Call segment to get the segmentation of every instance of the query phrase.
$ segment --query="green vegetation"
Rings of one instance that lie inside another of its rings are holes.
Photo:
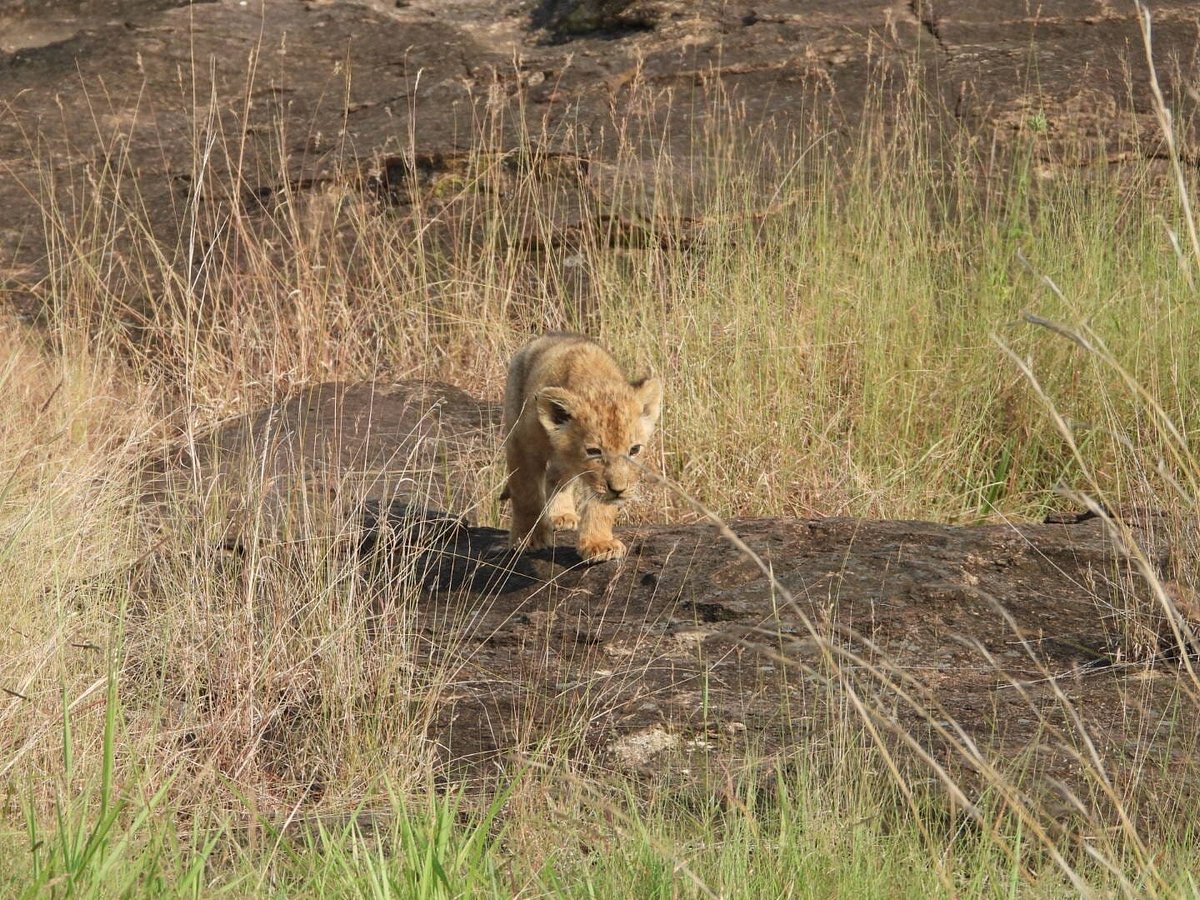
[[[984,807],[952,815],[936,778],[888,771],[849,703],[831,746],[806,748],[786,767],[709,774],[712,792],[644,786],[578,768],[559,748],[538,749],[486,787],[435,785],[436,757],[423,735],[453,673],[413,671],[402,635],[383,649],[358,624],[361,586],[319,540],[279,565],[268,549],[231,575],[195,536],[148,533],[137,506],[139,461],[151,450],[312,382],[403,375],[439,378],[496,398],[507,358],[532,332],[563,326],[590,330],[628,361],[659,371],[670,386],[655,466],[722,516],[841,514],[964,521],[1034,517],[1062,504],[1063,487],[1112,504],[1150,504],[1178,531],[1194,512],[1198,470],[1188,448],[1200,411],[1198,260],[1168,236],[1187,233],[1178,193],[1150,163],[1082,168],[1053,165],[1037,128],[1007,156],[986,159],[966,136],[927,133],[916,100],[909,128],[866,130],[846,146],[798,135],[789,149],[729,120],[696,138],[708,150],[688,180],[661,158],[654,169],[631,164],[634,135],[593,167],[611,182],[604,191],[564,175],[546,190],[547,145],[582,153],[570,135],[530,135],[521,155],[487,145],[495,123],[481,124],[479,154],[399,208],[366,197],[351,177],[252,210],[243,196],[235,152],[197,118],[195,189],[178,246],[159,243],[115,144],[107,165],[69,189],[46,176],[44,194],[51,269],[42,324],[7,329],[0,372],[0,735],[0,893],[6,896],[251,895],[296,896],[1062,896],[1079,892],[1195,896],[1199,811],[1180,798],[1117,797],[1112,820],[1073,833],[1016,793],[1001,769],[982,769]],[[696,515],[665,489],[650,493],[634,515],[652,521]],[[585,212],[567,248],[552,244],[565,191]],[[495,523],[500,513],[491,490],[461,500]],[[1129,654],[1145,654],[1139,611],[1127,612]],[[1184,677],[1177,717],[1195,716],[1196,681]],[[160,551],[156,590],[148,608],[139,578]],[[1022,320],[1023,311],[1070,326],[1074,339]],[[636,238],[613,243],[614,215]]]

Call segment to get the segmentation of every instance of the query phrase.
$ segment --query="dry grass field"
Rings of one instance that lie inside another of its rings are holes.
[[[217,511],[180,513],[187,526],[164,530],[142,504],[144,460],[223,421],[322,382],[426,377],[498,400],[507,359],[531,334],[564,327],[593,333],[629,366],[660,373],[668,389],[651,465],[680,489],[651,488],[631,511],[632,522],[700,521],[697,502],[723,517],[843,515],[963,523],[1037,520],[1058,508],[1155,509],[1173,549],[1173,588],[1158,587],[1153,608],[1124,611],[1130,677],[1176,677],[1179,720],[1200,714],[1187,603],[1194,585],[1199,466],[1191,448],[1200,416],[1200,252],[1194,237],[1195,168],[1175,173],[1170,160],[1076,167],[1043,162],[1037,118],[1004,151],[963,134],[931,133],[916,94],[900,125],[832,138],[814,125],[783,148],[732,115],[705,118],[695,170],[683,178],[666,156],[649,168],[620,147],[597,159],[578,134],[525,133],[518,147],[499,140],[502,105],[478,125],[473,152],[420,169],[415,154],[385,170],[247,197],[238,138],[222,131],[218,97],[196,109],[193,165],[173,238],[154,231],[121,144],[96,125],[106,161],[33,185],[44,211],[49,267],[37,320],[8,320],[0,361],[0,892],[8,896],[256,895],[417,896],[1196,896],[1196,799],[1122,796],[1110,786],[1113,815],[1100,823],[1025,805],[1003,765],[982,766],[971,789],[934,769],[919,779],[879,754],[853,696],[840,696],[837,743],[704,796],[581,769],[555,746],[536,748],[485,783],[448,783],[424,732],[455,673],[415,668],[411,609],[399,611],[386,641],[362,625],[367,591],[328,535],[299,535],[286,554],[250,548],[250,564],[225,565]],[[487,524],[501,524],[499,449],[451,502]],[[1145,619],[1171,616],[1175,647],[1147,646]],[[1106,764],[1081,745],[1078,758],[1103,789]],[[153,591],[138,574],[159,559]]]

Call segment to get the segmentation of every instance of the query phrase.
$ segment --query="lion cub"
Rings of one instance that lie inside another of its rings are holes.
[[[552,334],[533,340],[514,356],[509,366],[504,403],[505,448],[509,473],[503,497],[512,500],[511,547],[537,549],[551,545],[554,529],[579,529],[578,551],[587,563],[624,557],[627,547],[611,533],[619,507],[639,480],[639,470],[631,458],[639,455],[650,437],[659,416],[662,386],[656,377],[628,382],[609,353],[584,335]],[[576,515],[576,499],[582,515]]]

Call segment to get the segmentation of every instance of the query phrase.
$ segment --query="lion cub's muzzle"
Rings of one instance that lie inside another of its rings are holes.
[[[633,494],[632,485],[612,482],[601,477],[587,479],[588,493],[592,501],[607,504],[619,506]]]
[[[638,480],[635,473],[629,471],[625,468],[618,465],[601,472],[596,472],[589,481],[595,499],[606,504],[620,506],[632,496]]]
[[[614,483],[611,481],[607,481],[604,485],[604,490],[597,492],[599,499],[606,503],[614,505],[621,505],[631,496],[633,485],[628,483]]]

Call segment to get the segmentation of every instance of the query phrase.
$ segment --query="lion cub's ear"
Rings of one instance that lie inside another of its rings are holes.
[[[661,380],[655,377],[647,377],[631,383],[636,397],[643,407],[641,416],[647,428],[653,428],[659,418],[663,388]]]
[[[574,411],[577,398],[569,391],[562,388],[548,387],[538,391],[535,397],[537,417],[547,432],[553,431],[568,423],[575,415]]]

